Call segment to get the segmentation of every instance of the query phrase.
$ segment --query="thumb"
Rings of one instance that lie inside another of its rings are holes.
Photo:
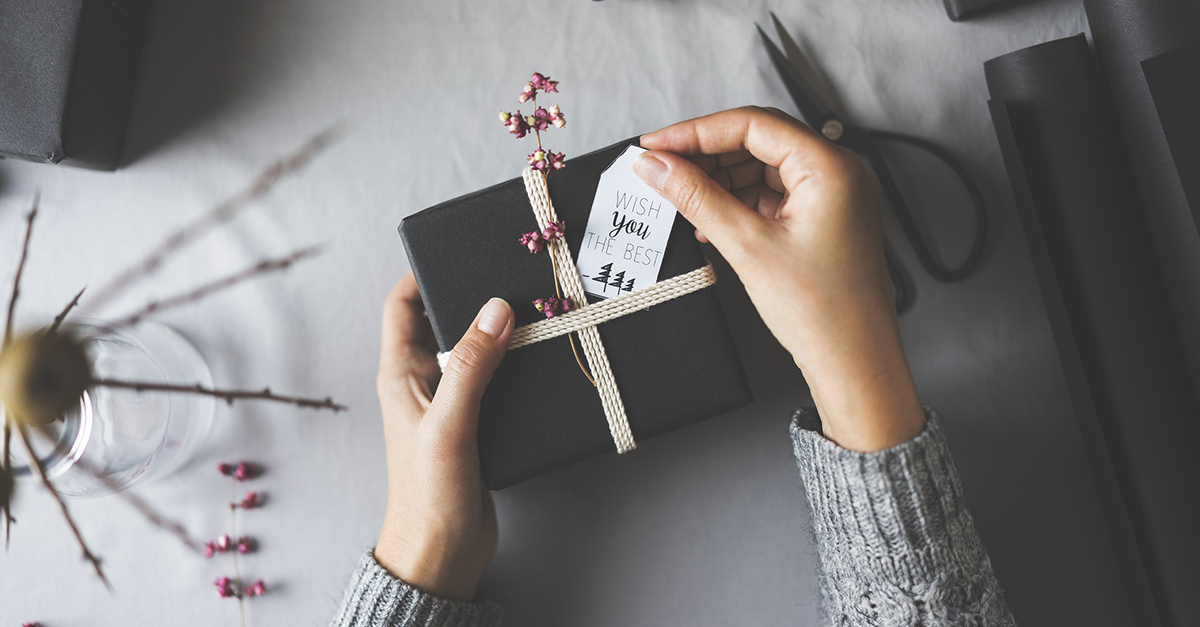
[[[725,255],[735,247],[740,248],[757,241],[758,230],[763,227],[762,216],[744,205],[691,161],[669,152],[648,151],[632,163],[634,172],[672,204]]]
[[[467,422],[458,423],[473,429],[478,416],[479,404],[485,390],[506,352],[512,335],[514,320],[512,309],[504,299],[492,298],[483,307],[468,330],[453,350],[439,384],[428,415],[439,416],[457,423],[465,417]]]

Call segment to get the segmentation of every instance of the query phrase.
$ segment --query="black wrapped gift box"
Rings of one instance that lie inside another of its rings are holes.
[[[452,350],[488,299],[497,295],[512,304],[518,326],[545,319],[530,303],[555,293],[549,253],[530,254],[517,240],[521,234],[538,229],[522,180],[518,178],[435,206],[403,219],[399,229],[441,351]],[[751,392],[713,287],[601,324],[598,328],[624,403],[632,432],[637,442],[750,404]],[[580,370],[566,335],[509,351],[483,397],[479,426],[479,446],[484,479],[490,489],[500,489],[615,449],[597,391]],[[634,139],[567,161],[567,168],[549,173],[548,187],[557,215],[566,225],[566,241],[576,258],[602,171],[629,145],[638,143]],[[706,264],[689,222],[677,215],[663,259],[660,281],[701,267]]]
[[[120,161],[150,4],[148,0],[0,0],[0,156],[104,170],[115,170]]]

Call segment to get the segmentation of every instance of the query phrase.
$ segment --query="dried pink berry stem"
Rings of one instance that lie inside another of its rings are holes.
[[[245,627],[244,608],[244,596],[242,586],[242,580],[240,575],[238,555],[239,551],[235,546],[231,552],[233,565],[234,577],[237,593],[237,598],[239,617],[239,626]],[[231,537],[237,539],[237,507],[236,503],[237,499],[238,477],[235,475],[230,477],[232,482],[231,499],[229,506],[230,510],[231,528]]]

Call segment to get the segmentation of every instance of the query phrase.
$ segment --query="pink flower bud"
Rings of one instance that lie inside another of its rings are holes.
[[[252,468],[245,462],[239,462],[234,471],[234,475],[237,480],[243,481],[250,477],[252,473]]]
[[[548,224],[542,233],[542,237],[547,241],[561,239],[565,234],[565,223],[560,221]]]
[[[544,242],[537,231],[533,231],[522,235],[519,240],[520,244],[527,247],[530,253],[537,253],[544,249]]]
[[[242,537],[237,540],[236,547],[238,552],[242,554],[247,554],[253,551],[254,545],[253,540],[248,537]]]
[[[534,306],[536,310],[544,314],[547,318],[551,318],[558,314],[561,310],[562,302],[559,298],[552,296],[547,298],[533,301]]]
[[[253,509],[258,508],[261,504],[261,500],[259,494],[255,491],[250,491],[240,503],[236,505],[244,509]]]
[[[219,536],[216,540],[216,549],[220,552],[224,552],[228,551],[232,543],[233,542],[228,534]]]
[[[573,310],[574,306],[570,298],[563,298],[561,301],[561,308],[563,313],[569,312]]]
[[[230,476],[234,473],[234,465],[227,463],[219,463],[217,468],[221,475]]]
[[[213,541],[208,541],[204,543],[205,548],[204,552],[205,558],[212,558],[217,552],[221,552]]]
[[[565,156],[562,152],[556,153],[550,152],[547,156],[547,160],[554,169],[561,169],[565,167]]]
[[[261,579],[256,581],[252,584],[245,588],[244,592],[245,596],[250,597],[261,596],[265,595],[266,591],[265,583]]]
[[[530,94],[523,91],[518,97],[518,102],[523,103],[527,102],[530,98]]]
[[[224,598],[238,596],[234,584],[228,577],[219,577],[214,581],[214,585],[217,589],[217,592],[220,597]]]

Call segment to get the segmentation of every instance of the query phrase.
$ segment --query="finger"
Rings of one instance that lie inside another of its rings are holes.
[[[694,164],[682,157],[668,152],[651,151],[643,154],[632,164],[635,173],[670,202],[724,254],[738,254],[759,237],[765,225],[760,216],[751,211]]]
[[[785,193],[787,191],[783,184],[780,176],[779,169],[772,166],[764,166],[763,178],[764,182],[773,190],[781,194]]]
[[[736,190],[747,187],[756,183],[763,181],[765,165],[756,159],[752,159],[729,166],[716,169],[710,175],[715,181],[720,174],[729,185],[725,188],[731,190]]]
[[[756,184],[734,191],[733,196],[757,213],[769,219],[774,219],[778,217],[778,211],[784,196],[761,182]]]
[[[424,309],[414,276],[410,271],[399,281],[389,294],[384,303],[380,365],[380,375],[394,378],[398,378],[407,372],[409,362],[407,358],[413,344],[422,344],[425,340],[423,326],[427,326],[428,322],[424,315]]]
[[[732,153],[728,153],[717,155],[712,155],[702,154],[690,156],[689,159],[708,174],[718,167],[727,167],[754,158],[746,149]]]
[[[473,440],[478,416],[479,402],[496,369],[507,351],[514,325],[514,317],[511,307],[502,299],[492,298],[481,310],[469,329],[454,348],[435,394],[428,416],[440,421],[455,434],[455,439],[469,437]]]
[[[687,156],[701,154],[715,155],[747,150],[755,157],[768,165],[780,168],[784,183],[790,189],[809,176],[827,168],[834,157],[833,145],[807,127],[786,116],[780,115],[759,107],[744,107],[721,112],[679,123],[641,137],[640,142],[643,147],[653,151],[666,151]]]
[[[710,243],[710,241],[699,229],[695,229],[695,236],[698,241],[702,243]]]

